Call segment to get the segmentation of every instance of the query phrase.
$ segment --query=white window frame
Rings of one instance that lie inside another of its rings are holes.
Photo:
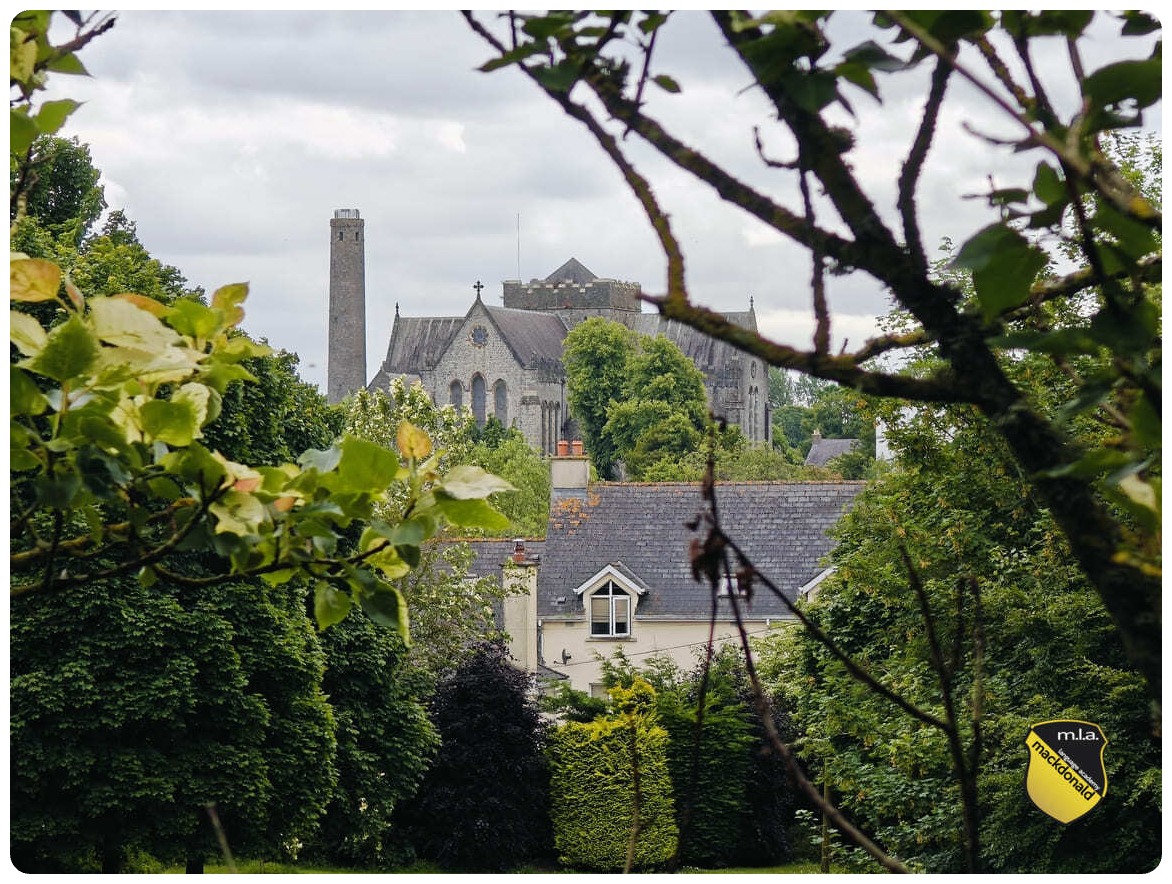
[[[587,600],[591,638],[629,638],[632,633],[632,621],[633,613],[632,594],[612,580],[608,580],[602,587],[590,594]],[[601,601],[605,604],[607,620],[596,619],[596,609]],[[595,624],[606,626],[607,632],[595,632]],[[619,607],[625,608],[625,618],[619,616]],[[619,631],[619,623],[625,623],[625,631]]]
[[[586,616],[588,638],[600,640],[632,639],[633,635],[635,615],[639,600],[647,591],[647,586],[617,568],[615,563],[610,563],[573,591],[581,598]],[[607,599],[607,620],[608,630],[606,634],[594,632],[594,600],[599,597],[599,593],[604,593],[601,598]],[[624,596],[614,596],[614,589],[625,595],[627,615],[625,632],[616,632],[616,624],[622,621],[618,615],[616,601]]]
[[[728,598],[747,599],[748,595],[740,586],[737,578],[726,574],[721,576],[717,585],[717,598]]]

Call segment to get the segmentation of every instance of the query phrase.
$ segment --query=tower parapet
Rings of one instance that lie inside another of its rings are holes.
[[[543,280],[534,279],[527,283],[516,280],[506,280],[503,284],[504,307],[550,312],[567,310],[640,312],[639,296],[641,291],[639,283],[599,278],[575,259],[571,259]]]

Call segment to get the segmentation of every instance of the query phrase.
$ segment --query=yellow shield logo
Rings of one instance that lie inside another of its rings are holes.
[[[1025,785],[1029,797],[1040,810],[1062,823],[1069,823],[1083,816],[1097,805],[1107,793],[1107,781],[1103,758],[1107,741],[1098,724],[1076,720],[1053,720],[1032,725],[1026,740],[1029,759]]]

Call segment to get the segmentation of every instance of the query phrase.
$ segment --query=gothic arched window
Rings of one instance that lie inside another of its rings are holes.
[[[503,427],[508,427],[507,413],[508,407],[508,396],[506,382],[502,379],[498,379],[494,385],[494,415]]]
[[[458,380],[453,380],[450,386],[450,404],[458,411],[462,410],[463,406],[463,384]]]
[[[473,416],[478,427],[483,429],[486,419],[486,383],[484,379],[481,375],[477,374],[472,377],[471,394]]]

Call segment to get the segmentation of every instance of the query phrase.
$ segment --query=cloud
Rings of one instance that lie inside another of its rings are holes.
[[[70,120],[68,133],[90,144],[112,208],[125,208],[150,252],[208,290],[230,281],[251,280],[248,331],[301,354],[305,378],[324,385],[330,215],[336,207],[358,208],[367,222],[368,359],[372,372],[383,356],[396,301],[407,315],[464,314],[479,278],[495,298],[502,279],[542,277],[573,255],[601,275],[641,282],[649,293],[664,290],[666,263],[656,235],[623,178],[587,132],[515,70],[477,71],[492,52],[454,12],[130,12],[120,13],[116,27],[82,51],[92,78],[56,77],[52,90],[87,102]],[[697,301],[717,309],[745,309],[751,296],[772,331],[809,343],[810,258],[806,252],[670,164],[632,135],[619,141],[641,173],[650,180],[684,250],[688,287]],[[793,159],[793,144],[747,71],[703,12],[674,13],[659,39],[652,74],[671,74],[684,89],[678,96],[650,86],[645,94],[647,111],[741,180],[795,212],[802,208],[795,172],[762,164],[755,145],[755,127],[770,159]],[[1019,167],[1009,149],[993,149],[964,130],[965,123],[986,127],[988,104],[954,84],[962,108],[946,112],[919,189],[925,247],[932,254],[941,235],[961,241],[993,217],[988,207],[962,196],[983,189],[990,169],[1002,184],[1029,177],[1029,155]],[[924,78],[897,76],[882,79],[883,105],[850,90],[859,140],[849,160],[885,220],[895,222],[896,180],[923,103]],[[828,279],[837,332],[861,344],[867,315],[884,311],[887,299],[876,280],[856,274]],[[850,46],[869,37],[869,18],[845,11],[834,15],[834,26]],[[1086,48],[1091,68],[1119,50],[1119,40],[1107,32]],[[842,230],[832,208],[819,200],[819,224]]]

